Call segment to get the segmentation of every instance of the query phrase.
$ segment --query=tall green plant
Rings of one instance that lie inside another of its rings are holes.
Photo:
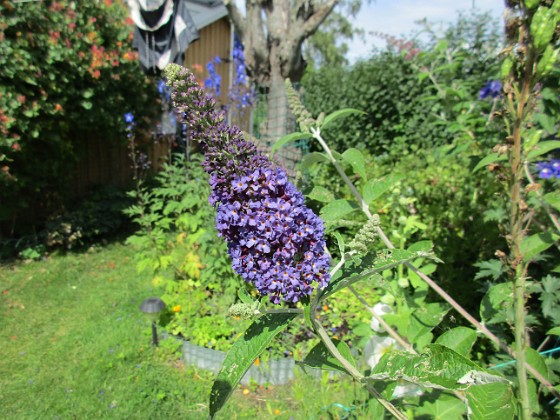
[[[503,113],[507,136],[482,163],[493,166],[503,184],[508,214],[506,229],[509,252],[500,254],[507,271],[513,294],[513,321],[518,392],[520,408],[520,418],[530,419],[536,411],[533,402],[535,391],[528,376],[526,362],[533,358],[527,326],[527,302],[531,294],[530,265],[559,239],[558,233],[548,229],[534,229],[535,211],[530,207],[531,195],[538,187],[535,183],[527,185],[525,170],[533,162],[560,145],[559,141],[541,141],[543,131],[534,127],[532,119],[535,112],[541,88],[541,81],[547,78],[558,64],[560,17],[560,1],[528,1],[509,1],[506,24],[507,44],[504,53],[505,58],[502,67],[502,76],[504,81],[505,105]]]

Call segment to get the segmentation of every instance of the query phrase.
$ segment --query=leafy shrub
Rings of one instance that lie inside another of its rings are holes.
[[[1,169],[0,174],[0,223],[8,221],[12,224],[10,235],[22,233],[30,224],[18,224],[19,218],[45,217],[59,211],[67,196],[69,177],[77,156],[81,150],[83,139],[93,132],[100,139],[119,141],[125,138],[124,113],[132,112],[136,115],[150,115],[156,93],[153,85],[143,74],[132,49],[132,22],[127,20],[128,10],[122,1],[79,2],[62,0],[47,2],[22,2],[4,1],[0,6],[0,152]]]

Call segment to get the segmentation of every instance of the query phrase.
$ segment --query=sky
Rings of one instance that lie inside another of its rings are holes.
[[[354,62],[360,58],[368,58],[374,46],[381,47],[385,46],[386,42],[369,33],[375,31],[395,36],[411,34],[420,27],[413,22],[426,18],[431,22],[443,24],[456,21],[458,11],[468,11],[474,7],[481,11],[489,11],[493,16],[501,21],[504,9],[504,0],[372,0],[368,4],[365,0],[358,15],[352,21],[355,27],[361,28],[366,32],[365,41],[357,39],[349,43],[350,50],[348,55],[349,61]]]

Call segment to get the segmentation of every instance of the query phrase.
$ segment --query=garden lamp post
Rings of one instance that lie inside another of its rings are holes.
[[[157,330],[156,323],[158,320],[162,311],[165,309],[166,305],[161,299],[156,297],[152,297],[145,300],[141,303],[140,309],[147,317],[151,321],[152,327],[152,341],[154,346],[158,346]]]

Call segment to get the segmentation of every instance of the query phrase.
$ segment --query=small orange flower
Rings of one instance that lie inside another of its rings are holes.
[[[257,358],[254,363],[255,366],[259,366],[260,364],[260,358]]]
[[[100,71],[98,70],[94,70],[92,73],[92,77],[96,79],[100,78]]]
[[[55,106],[55,112],[58,112],[63,110],[63,107],[58,103],[56,103]]]
[[[172,308],[172,312],[177,313],[181,311],[181,305],[177,305]]]

